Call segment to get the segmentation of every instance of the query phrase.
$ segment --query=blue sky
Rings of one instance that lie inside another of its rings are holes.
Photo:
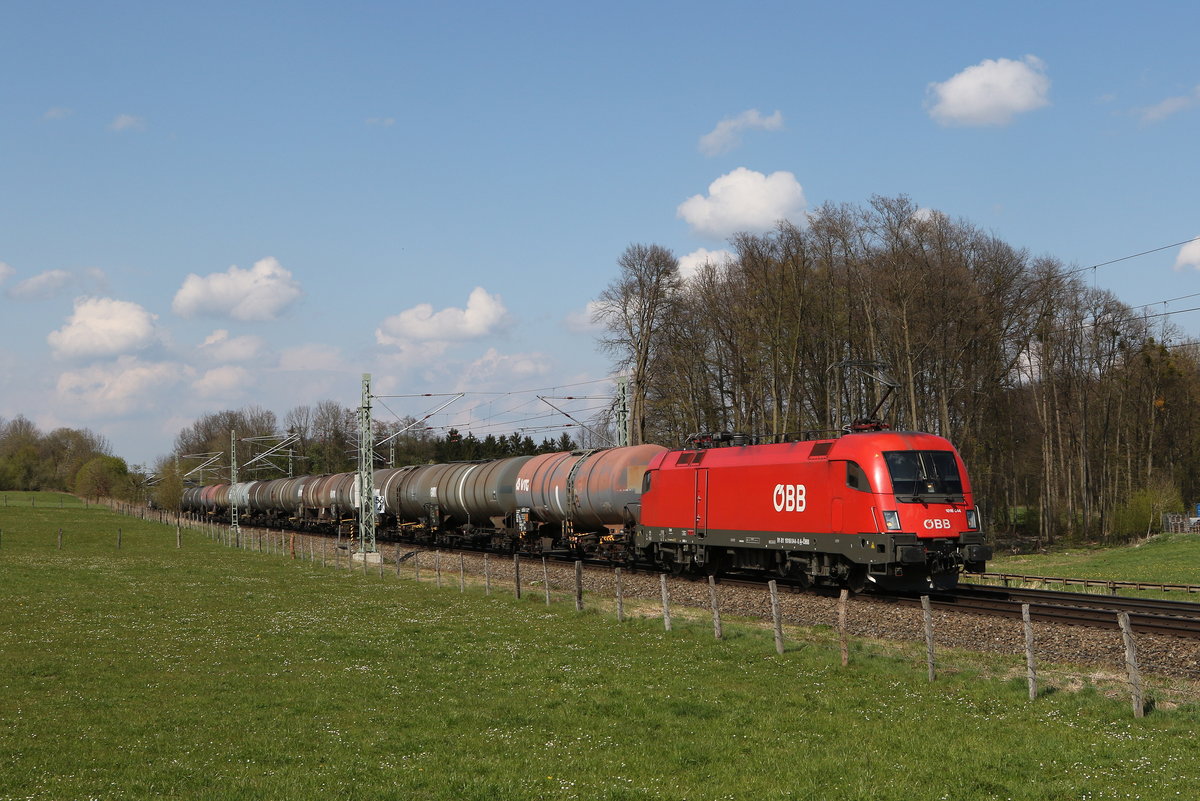
[[[630,242],[659,243],[683,257],[722,250],[733,227],[763,229],[826,202],[865,204],[872,195],[910,195],[919,205],[965,219],[1017,246],[1082,267],[1200,236],[1200,53],[1194,44],[1200,9],[1189,3],[857,3],[502,3],[9,3],[0,6],[0,377],[0,417],[25,414],[44,428],[84,425],[108,436],[120,456],[143,463],[169,451],[175,434],[201,413],[256,403],[276,411],[329,398],[356,406],[362,371],[386,394],[548,388],[541,394],[602,393],[609,365],[583,321],[587,305],[616,274],[615,260]],[[1200,246],[1173,248],[1092,271],[1091,280],[1129,303],[1176,311],[1200,306],[1199,297],[1161,304],[1200,291]],[[501,433],[542,405],[527,395],[467,397],[431,422],[476,424],[514,405],[522,409],[497,424]],[[388,399],[396,414],[421,414],[436,405],[431,399]],[[1200,339],[1200,311],[1170,316],[1187,338]]]

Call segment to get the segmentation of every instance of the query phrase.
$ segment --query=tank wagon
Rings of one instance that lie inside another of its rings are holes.
[[[961,572],[982,572],[993,553],[983,534],[965,466],[951,442],[935,435],[871,428],[834,438],[752,445],[746,436],[722,434],[691,438],[689,447],[670,449],[654,445],[543,454],[486,461],[420,465],[374,471],[378,531],[410,541],[540,553],[557,552],[604,557],[618,563],[652,563],[667,571],[754,572],[793,577],[803,582],[859,589],[871,582],[890,588],[952,587]],[[358,497],[354,472],[192,488],[184,491],[184,511],[211,517],[227,516],[231,500],[237,503],[241,520],[264,525],[327,529],[355,522]]]

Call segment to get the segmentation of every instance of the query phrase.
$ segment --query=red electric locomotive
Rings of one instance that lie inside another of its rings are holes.
[[[752,445],[746,436],[726,434],[692,437],[693,447],[671,450],[652,445],[523,456],[485,462],[422,465],[375,471],[379,522],[402,537],[435,544],[463,544],[509,550],[607,557],[615,562],[648,561],[670,570],[749,571],[794,577],[804,582],[862,589],[869,581],[890,588],[950,587],[962,571],[981,572],[992,553],[983,536],[964,465],[949,440],[931,434],[886,431],[882,424],[863,421],[839,438]],[[236,503],[248,523],[340,528],[351,506],[354,473],[188,489],[184,496],[184,511],[225,516]]]
[[[820,584],[843,585],[858,589],[870,582],[889,588],[953,587],[961,571],[981,572],[992,553],[982,534],[965,467],[951,443],[940,436],[873,428],[836,438],[763,445],[743,444],[744,438],[727,434],[710,436],[697,447],[661,453],[650,462],[644,480],[635,545],[664,567],[678,571],[691,569],[764,571]],[[710,447],[724,440],[727,447]]]

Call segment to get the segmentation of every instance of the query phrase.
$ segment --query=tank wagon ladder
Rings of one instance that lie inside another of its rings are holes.
[[[579,512],[578,503],[578,495],[575,489],[575,480],[579,470],[589,457],[596,453],[608,449],[602,448],[572,452],[572,456],[578,456],[567,476],[566,483],[566,515],[562,525],[562,533],[564,538],[574,538],[574,521]]]

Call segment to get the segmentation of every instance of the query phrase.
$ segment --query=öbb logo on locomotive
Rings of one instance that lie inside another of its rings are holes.
[[[827,437],[758,443],[751,437],[719,434],[691,439],[687,448],[646,445],[552,453],[482,461],[415,465],[375,470],[377,536],[432,545],[459,545],[498,551],[609,559],[614,564],[650,564],[669,571],[752,573],[793,578],[796,582],[860,588],[868,585],[908,588],[954,585],[962,572],[982,572],[992,554],[981,528],[965,464],[951,442],[939,436],[917,432],[856,428]],[[351,502],[354,472],[186,488],[183,509],[211,520],[228,519],[236,502],[241,524],[349,533],[356,529],[357,506]]]
[[[806,486],[802,484],[791,485],[777,484],[774,489],[773,497],[774,507],[777,512],[804,512],[807,506],[806,493]]]

